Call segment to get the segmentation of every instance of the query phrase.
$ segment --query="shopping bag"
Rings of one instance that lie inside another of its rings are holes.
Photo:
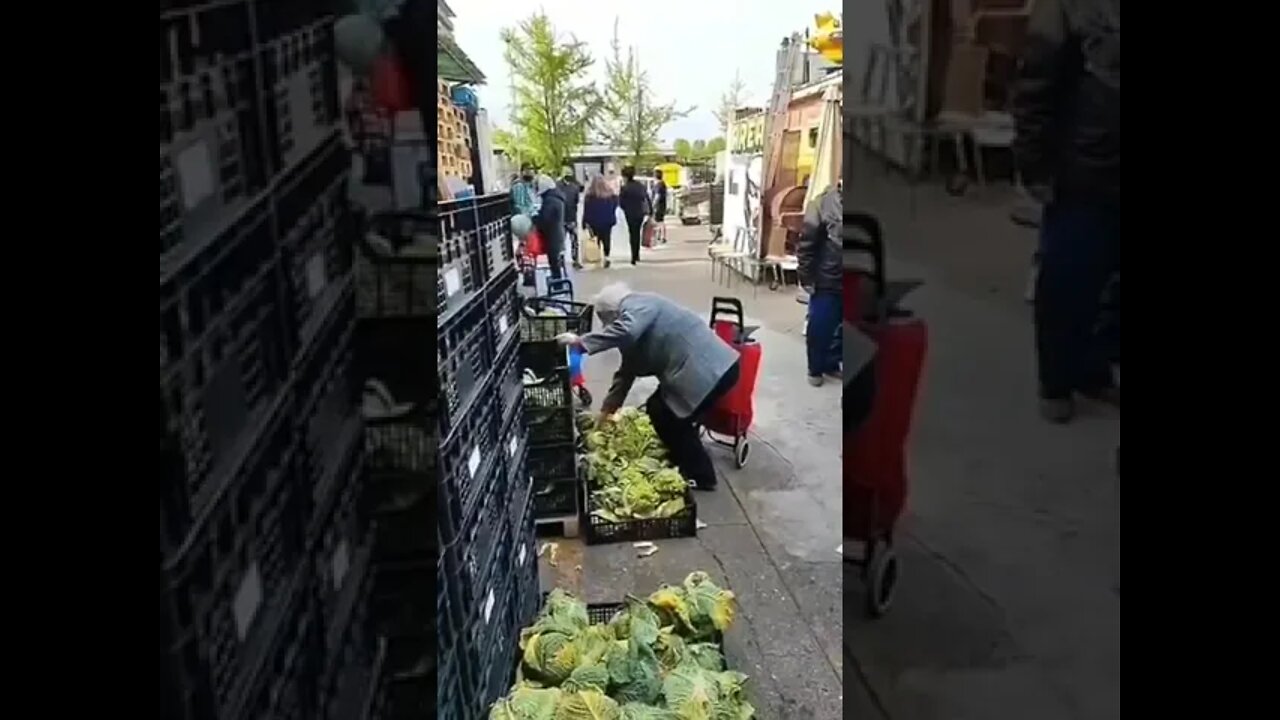
[[[392,51],[379,56],[374,62],[371,71],[371,96],[375,105],[393,114],[400,112],[414,109],[413,93],[408,77],[397,55]]]
[[[530,256],[535,258],[546,253],[545,244],[539,231],[535,228],[529,232],[525,240],[525,253]]]
[[[583,259],[586,264],[599,264],[602,260],[602,254],[599,239],[593,235],[586,238],[583,248]]]

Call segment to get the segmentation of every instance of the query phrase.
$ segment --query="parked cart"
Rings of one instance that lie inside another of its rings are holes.
[[[910,433],[915,399],[927,347],[926,323],[898,305],[904,295],[920,285],[915,282],[891,284],[885,280],[885,253],[880,225],[874,217],[859,213],[845,213],[845,253],[844,320],[855,326],[877,343],[874,399],[864,421],[857,427],[846,428],[844,443],[844,560],[859,566],[867,586],[867,610],[874,617],[882,616],[891,606],[899,575],[899,562],[894,550],[894,530],[905,504],[907,484],[906,441]],[[870,273],[858,266],[868,254],[872,260]]]
[[[740,352],[739,381],[702,419],[703,432],[717,444],[733,447],[735,466],[740,469],[746,465],[750,450],[747,434],[754,418],[754,392],[762,355],[762,346],[750,336],[758,328],[746,326],[742,303],[734,298],[714,297],[709,323],[716,334]]]
[[[585,409],[592,405],[593,398],[587,387],[582,369],[583,363],[586,353],[578,347],[570,347],[569,355],[570,382],[579,401]],[[572,302],[574,298],[574,288],[571,280],[567,279],[548,280],[548,298],[562,298]]]

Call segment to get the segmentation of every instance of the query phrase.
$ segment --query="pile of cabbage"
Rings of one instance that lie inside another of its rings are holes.
[[[631,520],[675,517],[686,509],[687,480],[666,461],[666,451],[646,413],[635,407],[622,409],[608,421],[597,426],[590,413],[579,413],[578,426],[586,453],[583,458],[588,483],[592,490],[592,515],[612,523]]]
[[[591,625],[585,604],[559,589],[552,592],[537,621],[520,635],[521,660],[514,689],[491,707],[488,720],[750,720],[756,712],[745,696],[746,674],[726,670],[718,639],[732,622],[737,608],[733,593],[716,586],[704,572],[693,572],[678,586],[664,586],[644,600],[633,598],[606,624]]]

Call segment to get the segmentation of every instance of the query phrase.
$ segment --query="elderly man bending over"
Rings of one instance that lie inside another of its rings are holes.
[[[580,337],[570,334],[561,336],[561,342],[581,349],[592,355],[617,348],[623,360],[601,409],[606,417],[620,409],[637,377],[656,377],[660,384],[644,405],[672,463],[701,490],[713,490],[718,482],[713,463],[701,441],[698,430],[699,419],[736,385],[739,375],[739,354],[712,331],[706,320],[682,306],[657,294],[634,291],[620,283],[606,286],[594,300],[595,313],[603,326],[600,330]]]

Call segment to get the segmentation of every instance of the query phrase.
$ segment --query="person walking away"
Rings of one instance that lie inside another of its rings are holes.
[[[565,200],[565,231],[570,244],[571,262],[574,270],[581,270],[578,231],[578,213],[580,189],[575,179],[571,173],[565,173],[557,187]]]
[[[636,179],[634,166],[626,166],[621,170],[624,181],[619,194],[619,203],[628,226],[632,266],[637,265],[640,255],[641,235],[645,218],[650,212],[649,196],[646,187]]]
[[[536,213],[538,209],[534,184],[535,178],[533,169],[529,166],[524,166],[517,181],[513,182],[511,192],[513,209],[518,214],[526,215],[532,218]]]
[[[554,180],[544,174],[535,179],[535,187],[540,206],[534,218],[534,224],[543,238],[546,249],[551,279],[560,279],[564,276],[563,259],[565,244],[565,199],[557,188]]]
[[[656,377],[659,385],[644,406],[672,462],[699,490],[712,490],[718,484],[713,462],[702,443],[698,427],[702,418],[737,384],[740,373],[738,353],[709,327],[706,319],[661,295],[632,291],[625,284],[617,283],[605,286],[592,302],[603,328],[583,336],[564,334],[557,339],[563,344],[575,347],[593,355],[617,348],[623,359],[601,408],[602,423],[621,408],[637,377]]]
[[[619,201],[618,196],[610,180],[603,175],[596,175],[591,181],[583,202],[583,222],[601,244],[603,267],[610,268],[611,236],[615,225]]]
[[[1027,190],[1045,205],[1041,226],[1040,261],[1035,294],[1035,328],[1041,414],[1052,423],[1066,423],[1074,416],[1076,395],[1118,403],[1119,396],[1113,380],[1105,340],[1096,332],[1104,290],[1119,267],[1120,227],[1120,0],[1039,0],[1033,8],[1015,89],[1013,110],[1016,124],[1015,156]]]
[[[665,228],[664,223],[668,205],[668,188],[663,179],[662,171],[656,167],[653,171],[653,219],[656,224],[655,232],[659,233],[660,241],[665,243]]]
[[[805,339],[808,358],[808,381],[813,386],[822,386],[825,376],[840,377],[840,359],[835,349],[835,340],[842,318],[843,268],[842,236],[843,214],[840,187],[833,185],[821,193],[806,209],[803,231],[797,246],[798,278],[809,294],[808,305],[809,320]]]

